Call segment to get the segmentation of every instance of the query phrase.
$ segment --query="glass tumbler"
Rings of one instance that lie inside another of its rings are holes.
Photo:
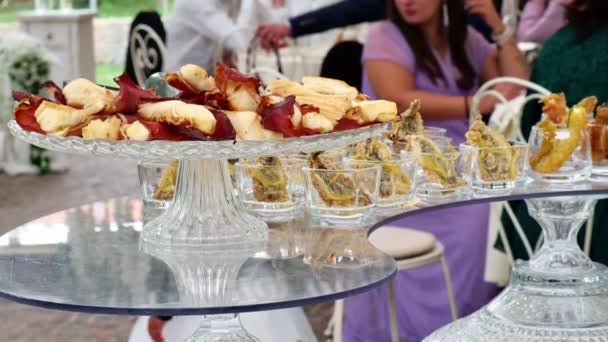
[[[404,158],[413,157],[417,160],[418,165],[418,169],[416,189],[417,196],[422,200],[434,202],[450,198],[457,196],[467,190],[470,184],[470,163],[464,162],[464,158],[467,158],[466,153],[461,153],[461,151],[456,150],[451,152],[436,151],[436,153],[408,152],[403,150],[401,154]]]
[[[142,191],[143,202],[146,209],[167,209],[173,198],[177,175],[178,161],[171,162],[140,162],[138,165],[138,172],[139,180]]]
[[[588,127],[590,138],[590,143],[592,163],[591,179],[594,181],[604,182],[608,182],[608,124],[591,123]]]
[[[587,129],[582,130],[578,136],[567,128],[556,128],[554,135],[547,134],[536,125],[532,127],[529,142],[530,151],[528,161],[528,171],[530,176],[536,180],[554,183],[570,183],[588,179],[591,174],[592,165],[589,138]]]
[[[292,215],[304,198],[304,179],[302,168],[307,164],[303,158],[283,157],[270,157],[277,158],[278,163],[271,165],[261,164],[245,160],[241,160],[235,164],[236,175],[239,198],[246,208],[260,215],[265,219],[270,220]]]
[[[320,218],[334,225],[344,224],[348,225],[360,223],[373,214],[377,204],[380,183],[381,169],[379,165],[374,165],[358,168],[351,168],[340,163],[341,167],[334,169],[313,168],[305,167],[303,169],[306,181],[306,206],[312,216]]]
[[[380,167],[381,172],[378,199],[377,210],[381,212],[397,210],[406,207],[413,198],[415,194],[415,190],[417,170],[417,161],[415,157],[411,156],[402,156],[396,153],[391,160],[384,161],[364,160],[349,158],[346,159],[346,165],[353,168],[363,168],[376,165]]]
[[[475,193],[499,193],[511,191],[515,186],[516,182],[523,179],[527,159],[528,145],[523,143],[512,142],[510,147],[478,147],[465,144],[460,144],[461,158],[464,164],[462,168],[467,168],[471,171],[468,177],[472,188]]]

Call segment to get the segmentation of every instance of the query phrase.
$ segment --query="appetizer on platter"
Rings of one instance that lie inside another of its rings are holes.
[[[517,162],[521,150],[513,148],[503,135],[494,131],[487,126],[482,119],[481,115],[477,115],[473,123],[466,134],[466,141],[467,145],[479,148],[478,152],[475,155],[477,159],[477,166],[482,179],[485,181],[502,181],[515,180],[518,175],[517,166]]]
[[[381,171],[380,188],[379,193],[381,198],[388,198],[397,195],[406,195],[410,190],[412,185],[411,181],[398,165],[391,163],[383,163],[381,166]],[[360,143],[355,147],[351,158],[357,160],[380,162],[392,160],[392,152],[389,146],[377,138],[372,138]]]
[[[311,176],[313,185],[318,192],[320,197],[325,204],[330,207],[343,207],[366,206],[372,204],[372,200],[369,194],[358,191],[353,180],[348,175],[340,173],[318,172],[312,172]],[[326,170],[339,170],[340,168],[331,158],[322,152],[313,152],[308,159],[308,166],[313,169]]]
[[[273,81],[265,90],[255,77],[243,74],[223,64],[217,64],[215,78],[199,67],[191,64],[182,67],[177,71],[166,75],[165,80],[180,92],[173,98],[163,98],[153,91],[140,88],[125,74],[115,79],[119,87],[118,91],[109,90],[84,79],[73,80],[62,89],[51,82],[45,83],[43,87],[54,99],[18,92],[13,93],[14,100],[19,101],[14,112],[16,120],[23,129],[34,132],[62,136],[79,136],[86,139],[127,140],[147,141],[152,140],[267,140],[310,135],[357,128],[376,123],[393,121],[398,117],[395,103],[381,100],[373,101],[342,81],[318,77],[304,77],[302,84],[290,81]]]
[[[549,115],[538,124],[538,127],[542,133],[543,138],[539,148],[535,155],[531,156],[529,163],[533,170],[542,173],[550,173],[559,171],[562,166],[567,162],[575,151],[581,144],[585,136],[585,130],[587,126],[589,113],[591,113],[597,102],[596,97],[589,97],[582,100],[568,112],[565,102],[560,100],[551,110],[555,113],[560,113],[553,115]],[[567,129],[568,133],[567,138],[561,139],[557,139],[558,131],[563,129]],[[567,128],[562,128],[565,121]],[[566,119],[562,116],[566,113]],[[554,94],[549,97],[555,97]]]

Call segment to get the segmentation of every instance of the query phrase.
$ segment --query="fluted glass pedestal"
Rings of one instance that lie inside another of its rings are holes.
[[[475,342],[574,341],[597,342],[608,341],[608,267],[593,262],[583,253],[577,244],[576,237],[581,226],[589,217],[596,200],[592,197],[582,196],[563,197],[532,199],[526,200],[530,213],[543,228],[544,242],[541,248],[529,262],[517,262],[514,266],[510,285],[491,303],[479,311],[439,330],[427,338],[426,342]]]
[[[263,247],[263,243],[244,245],[239,249],[227,253],[213,250],[189,249],[184,249],[183,246],[170,248],[148,243],[142,240],[140,246],[142,251],[159,259],[169,266],[175,278],[180,302],[203,307],[220,307],[229,306],[234,303],[236,282],[241,267],[256,251]],[[257,338],[247,332],[241,324],[238,313],[229,314],[204,315],[199,328],[184,342],[259,342]]]

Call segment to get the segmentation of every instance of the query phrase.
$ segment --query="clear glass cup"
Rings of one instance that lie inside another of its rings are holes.
[[[235,168],[239,198],[246,208],[260,215],[266,220],[281,220],[287,216],[292,217],[298,205],[304,199],[305,187],[302,169],[306,164],[306,160],[301,158],[281,157],[277,165],[265,165],[245,160],[241,160],[235,164]]]
[[[590,143],[592,164],[591,179],[595,181],[608,182],[608,125],[603,124],[591,123],[588,127],[590,139]]]
[[[142,191],[142,197],[145,209],[156,209],[163,210],[168,208],[173,198],[175,189],[178,164],[177,160],[172,162],[140,162],[138,165],[138,172],[139,180]]]
[[[466,163],[467,154],[457,150],[451,152],[429,153],[422,153],[402,151],[401,154],[404,158],[413,157],[418,161],[418,169],[416,189],[417,196],[421,199],[427,201],[437,201],[451,198],[460,194],[467,190],[470,184],[470,163]]]
[[[585,180],[589,178],[592,169],[590,145],[588,131],[584,130],[581,139],[576,139],[567,128],[557,128],[553,144],[546,143],[543,131],[536,126],[533,126],[530,134],[529,143],[528,173],[533,179],[552,183],[570,183]],[[543,152],[546,151],[543,158],[538,161],[539,151]],[[573,146],[573,151],[567,148]]]
[[[382,212],[386,211],[390,211],[406,207],[413,198],[415,194],[415,190],[417,170],[417,159],[413,156],[402,156],[395,153],[391,160],[385,161],[361,160],[347,157],[345,165],[354,168],[364,168],[376,165],[380,167],[381,171],[377,210]]]
[[[368,230],[372,224],[371,220],[368,221],[364,220],[350,224],[345,224],[335,225],[319,216],[314,216],[307,210],[305,238],[304,262],[316,269],[329,267],[350,268],[362,267],[369,263],[372,257],[372,245],[368,242],[367,237]]]
[[[333,225],[338,225],[342,224],[349,225],[361,223],[373,214],[377,204],[380,182],[381,170],[379,164],[360,168],[352,168],[344,167],[344,164],[336,164],[341,166],[337,169],[303,168],[306,181],[306,207],[313,217],[319,217]]]
[[[507,147],[476,147],[465,144],[461,144],[459,148],[463,165],[463,169],[468,168],[471,172],[464,178],[468,181],[470,181],[472,190],[476,193],[491,193],[510,192],[515,186],[516,182],[522,180],[525,176],[525,171],[528,148],[527,144],[516,142],[511,142],[511,146]]]

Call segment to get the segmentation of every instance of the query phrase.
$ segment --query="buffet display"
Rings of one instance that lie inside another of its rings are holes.
[[[532,130],[529,143],[508,140],[485,124],[480,114],[475,117],[461,145],[455,146],[442,128],[425,126],[422,118],[423,104],[416,99],[400,114],[395,103],[370,98],[341,81],[317,77],[304,77],[302,82],[275,80],[264,86],[255,78],[218,63],[215,78],[196,65],[188,65],[163,76],[163,81],[179,91],[173,98],[139,87],[125,75],[116,78],[119,90],[106,89],[84,79],[74,80],[62,88],[48,81],[44,87],[53,99],[17,92],[12,95],[18,102],[14,113],[16,121],[8,124],[14,135],[43,147],[79,153],[96,153],[128,158],[146,156],[153,160],[174,160],[164,169],[152,191],[154,200],[168,202],[166,211],[142,227],[140,247],[155,255],[176,255],[203,254],[193,267],[223,270],[227,264],[225,256],[233,251],[260,251],[269,241],[269,228],[297,221],[317,235],[306,243],[303,262],[316,267],[324,266],[358,269],[371,266],[365,235],[369,227],[383,218],[411,211],[418,198],[424,207],[496,195],[505,197],[521,186],[540,192],[565,186],[588,191],[589,181],[608,182],[608,105],[597,106],[597,98],[589,97],[568,109],[565,94],[551,94],[543,99],[543,118]],[[479,313],[430,337],[429,341],[476,340],[481,336],[494,336],[498,340],[520,340],[519,333],[505,334],[513,326],[526,336],[541,336],[545,317],[511,307],[525,292],[530,303],[557,317],[565,301],[587,303],[571,319],[584,327],[600,309],[593,305],[608,298],[608,279],[608,270],[592,263],[569,239],[589,216],[595,198],[578,197],[528,200],[531,211],[545,229],[548,242],[530,264],[517,264],[514,272],[519,294],[510,287],[491,305]],[[184,289],[195,297],[209,288]],[[558,283],[566,298],[552,290]],[[236,277],[239,269],[232,264],[231,274]],[[197,282],[189,279],[181,284],[187,287]],[[216,294],[205,294],[210,299],[225,298]],[[223,291],[228,285],[223,281],[217,288]]]

